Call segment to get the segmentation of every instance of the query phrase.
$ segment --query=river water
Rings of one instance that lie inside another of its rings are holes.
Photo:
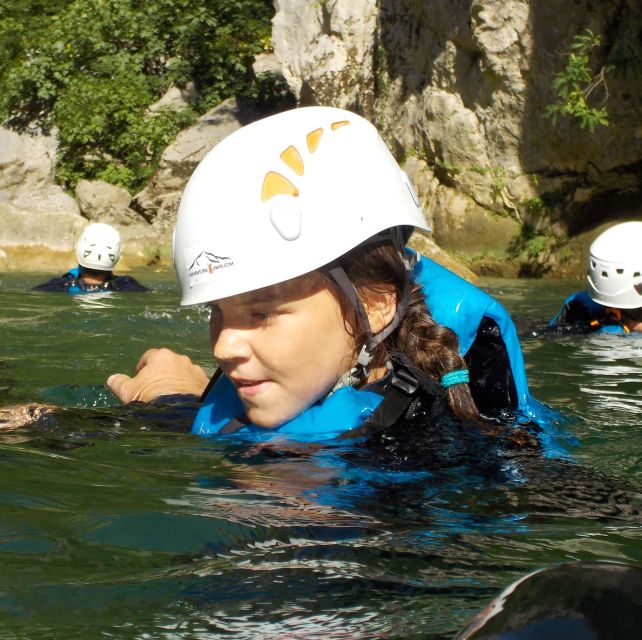
[[[131,372],[139,354],[151,346],[166,345],[187,353],[209,370],[206,310],[180,308],[172,274],[135,273],[153,292],[77,297],[28,291],[45,276],[0,274],[0,408],[27,402],[52,403],[62,408],[35,427],[6,429],[0,434],[0,633],[2,639],[83,638],[197,639],[206,638],[450,638],[503,587],[529,570],[568,560],[608,559],[642,564],[642,538],[639,488],[642,480],[642,337],[605,336],[546,338],[537,331],[578,283],[542,281],[487,281],[482,284],[511,310],[520,328],[533,395],[567,415],[562,426],[570,459],[507,461],[525,466],[527,473],[502,481],[462,468],[408,480],[394,474],[370,474],[348,462],[340,474],[315,460],[315,451],[273,451],[197,438],[183,431],[187,419],[140,408],[121,408],[104,386],[105,377],[116,371]]]

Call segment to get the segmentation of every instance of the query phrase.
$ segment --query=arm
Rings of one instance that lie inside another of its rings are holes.
[[[581,291],[570,296],[566,299],[562,308],[549,324],[549,329],[555,333],[566,334],[578,334],[587,333],[599,329],[599,322],[595,324],[591,321],[599,320],[603,317],[605,309],[600,305],[592,301],[586,291]]]
[[[54,292],[64,292],[69,288],[70,279],[65,276],[51,278],[51,279],[46,282],[35,286],[31,289],[35,291]]]
[[[148,350],[141,357],[136,366],[136,373],[134,377],[119,373],[111,375],[107,381],[107,385],[118,398],[125,404],[135,401],[150,402],[162,396],[173,395],[193,395],[200,396],[207,385],[209,379],[202,367],[196,365],[186,356],[178,354],[166,348]]]

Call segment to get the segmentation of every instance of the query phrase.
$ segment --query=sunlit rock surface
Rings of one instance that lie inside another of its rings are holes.
[[[454,3],[450,0],[387,0],[381,3],[344,1],[307,3],[303,9],[293,0],[278,0],[273,32],[274,49],[301,104],[327,104],[355,109],[375,121],[402,163],[409,158],[422,158],[428,177],[414,176],[437,241],[462,254],[480,255],[479,238],[489,240],[487,250],[506,253],[524,243],[524,229],[549,238],[548,249],[530,259],[541,262],[541,271],[574,272],[572,252],[554,250],[579,233],[594,232],[603,221],[642,216],[634,197],[641,187],[642,137],[639,115],[642,98],[640,75],[632,72],[641,57],[642,6],[629,0],[609,0],[602,3],[518,0],[476,0]],[[565,67],[573,38],[587,29],[610,39],[601,54],[613,53],[614,42],[621,50],[622,68],[606,73],[606,84],[595,87],[597,104],[605,94],[612,125],[591,131],[563,118],[556,124],[544,116],[545,108],[556,100],[551,81]],[[625,54],[631,58],[628,69]]]
[[[272,40],[274,55],[258,55],[253,72],[287,81],[300,106],[319,104],[354,109],[375,123],[416,186],[437,245],[468,262],[478,273],[579,276],[585,270],[585,246],[607,225],[625,219],[642,219],[639,194],[642,184],[642,95],[640,78],[642,6],[632,0],[534,2],[530,0],[384,0],[338,0],[314,2],[275,0]],[[141,242],[136,254],[159,255],[153,244],[168,249],[182,191],[197,162],[226,135],[266,114],[253,105],[230,97],[183,131],[165,151],[153,179],[130,201],[116,189],[79,185],[76,201],[53,182],[56,139],[26,136],[0,129],[0,249],[38,244],[57,250],[69,250],[88,219],[112,220],[133,237],[137,228]],[[611,124],[591,131],[563,118],[555,124],[543,114],[556,99],[551,82],[564,68],[574,38],[588,29],[606,39],[591,61],[596,75],[609,55],[621,61],[617,70],[605,69],[605,82],[597,82],[593,95],[596,104],[605,99]],[[194,99],[194,88],[172,88],[150,110],[165,106],[181,109]]]
[[[252,105],[230,98],[201,116],[194,125],[183,130],[172,144],[164,151],[159,164],[159,168],[150,182],[134,199],[134,208],[147,218],[152,219],[154,228],[165,237],[169,237],[174,224],[183,189],[193,171],[206,154],[224,138],[234,131],[259,118],[261,114]]]

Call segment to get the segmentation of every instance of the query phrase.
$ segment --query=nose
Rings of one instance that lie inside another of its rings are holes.
[[[212,335],[212,347],[213,355],[217,362],[230,362],[236,360],[248,360],[251,354],[251,349],[244,330],[224,326],[218,331],[217,335]]]

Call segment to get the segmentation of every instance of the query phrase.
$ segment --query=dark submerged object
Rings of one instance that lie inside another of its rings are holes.
[[[490,603],[455,640],[636,640],[642,637],[642,567],[622,563],[601,561],[578,561],[540,570],[525,577],[512,584]]]

